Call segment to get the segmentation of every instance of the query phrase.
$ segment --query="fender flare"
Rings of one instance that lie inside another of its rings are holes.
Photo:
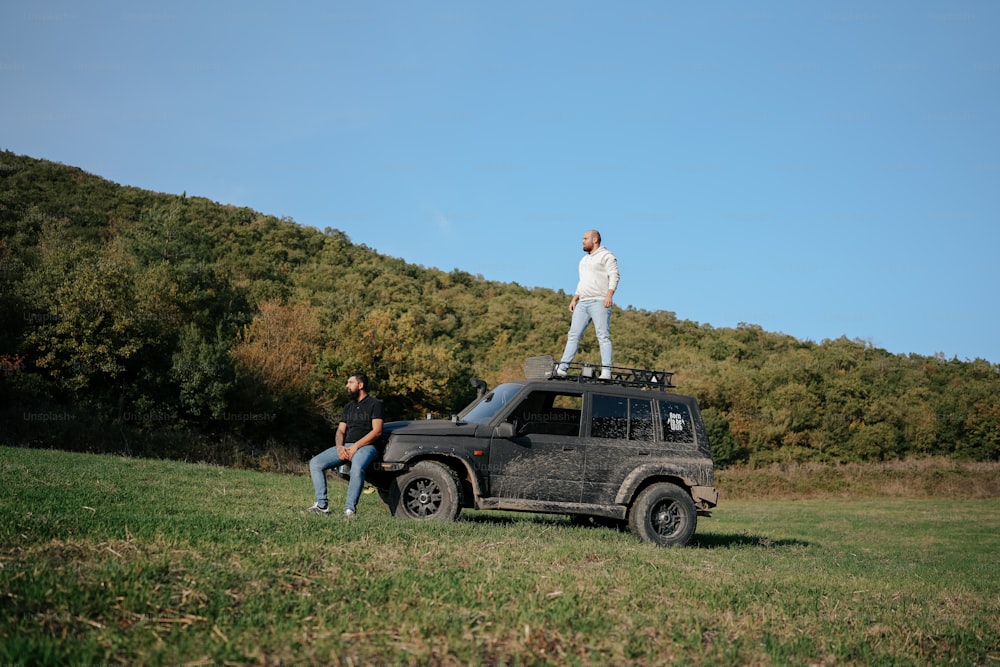
[[[629,506],[646,481],[652,478],[667,479],[667,478],[679,481],[685,490],[692,494],[694,500],[700,500],[693,494],[693,489],[698,488],[704,489],[697,480],[693,479],[686,474],[690,468],[668,463],[651,463],[636,466],[625,478],[615,498],[617,504]]]

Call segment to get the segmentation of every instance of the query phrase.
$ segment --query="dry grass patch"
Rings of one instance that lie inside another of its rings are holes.
[[[722,500],[865,497],[874,498],[960,498],[976,499],[1000,497],[1000,462],[966,462],[937,458],[865,464],[856,463],[838,464],[800,463],[772,464],[762,467],[736,466],[716,471],[715,482],[722,494]]]

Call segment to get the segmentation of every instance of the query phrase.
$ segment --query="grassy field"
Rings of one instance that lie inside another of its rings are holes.
[[[1000,665],[1000,499],[985,492],[970,498],[927,491],[933,472],[911,471],[912,498],[901,492],[853,497],[841,482],[817,498],[785,491],[757,501],[737,471],[719,475],[723,498],[713,518],[702,518],[689,548],[659,549],[638,542],[626,532],[575,526],[562,517],[468,512],[455,524],[429,525],[392,520],[375,495],[365,495],[354,520],[300,514],[311,502],[311,485],[305,476],[243,471],[203,465],[0,447],[0,664],[216,664],[609,665],[713,664],[726,665]],[[996,486],[998,466],[966,471],[979,489]],[[341,502],[347,485],[331,482],[333,506]],[[742,490],[727,501],[726,483]]]

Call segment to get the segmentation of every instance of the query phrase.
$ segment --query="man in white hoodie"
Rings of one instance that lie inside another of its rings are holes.
[[[585,254],[579,265],[579,282],[569,306],[573,316],[565,349],[556,371],[559,376],[566,376],[568,366],[575,356],[582,336],[590,322],[594,323],[601,354],[602,368],[600,379],[611,379],[612,345],[610,334],[610,318],[614,295],[620,278],[617,260],[613,253],[601,245],[601,234],[596,230],[590,230],[584,233],[582,241]]]

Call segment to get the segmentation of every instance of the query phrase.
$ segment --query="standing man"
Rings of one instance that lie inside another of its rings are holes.
[[[579,263],[579,282],[568,308],[573,314],[565,350],[556,372],[559,377],[566,377],[568,366],[575,356],[581,338],[589,323],[593,321],[600,348],[602,365],[600,379],[611,379],[612,345],[610,334],[610,318],[613,299],[620,277],[617,260],[613,253],[601,245],[601,234],[596,230],[590,230],[584,233],[582,240],[582,249],[586,253]]]
[[[335,445],[312,458],[308,464],[315,493],[315,504],[305,511],[310,512],[329,514],[330,510],[328,505],[326,471],[346,463],[352,463],[344,513],[345,517],[350,518],[356,513],[358,501],[362,492],[367,468],[377,456],[376,444],[382,433],[383,421],[383,407],[381,402],[368,393],[368,377],[362,373],[355,373],[348,378],[346,385],[349,401],[345,406],[335,437]]]

